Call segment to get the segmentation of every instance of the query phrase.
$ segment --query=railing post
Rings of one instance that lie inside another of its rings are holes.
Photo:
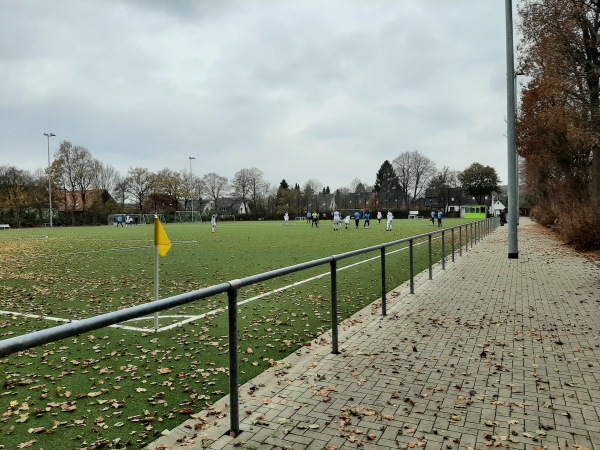
[[[462,225],[460,225],[459,228],[459,254],[462,258]]]
[[[409,257],[410,285],[410,293],[414,295],[414,254],[413,243],[413,239],[409,239]]]
[[[231,283],[231,289],[227,292],[228,298],[229,339],[229,370],[230,406],[230,432],[235,436],[240,435],[239,416],[239,388],[238,343],[238,328],[237,317],[238,309],[237,300],[238,284],[236,280]]]
[[[471,223],[470,226],[470,240],[471,250],[473,247],[473,223]]]
[[[432,250],[432,233],[428,234],[428,239],[429,259],[429,280],[432,280],[432,267],[433,263]]]
[[[452,258],[452,262],[455,262],[455,228],[452,228],[451,233],[451,237],[452,253],[451,251]]]
[[[442,270],[445,270],[445,231],[442,231],[441,233],[442,247]]]
[[[334,258],[330,263],[331,291],[331,315],[332,337],[332,354],[339,354],[338,343],[338,316],[337,293],[337,262]]]
[[[386,250],[384,246],[381,250],[381,278],[382,300],[382,315],[385,316],[387,315],[386,290],[387,292],[386,279],[386,259],[385,261]]]

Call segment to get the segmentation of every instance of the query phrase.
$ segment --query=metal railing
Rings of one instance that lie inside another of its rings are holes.
[[[415,242],[427,239],[429,256],[428,261],[429,279],[432,279],[433,255],[432,241],[434,236],[441,234],[441,270],[445,270],[446,258],[450,257],[453,262],[456,249],[462,257],[463,246],[466,253],[476,243],[493,231],[498,225],[496,218],[489,218],[481,221],[444,229],[319,259],[239,279],[140,305],[34,332],[0,341],[0,357],[4,357],[19,351],[71,337],[119,323],[145,316],[220,294],[226,293],[228,297],[230,405],[231,404],[230,433],[239,434],[239,389],[237,297],[241,288],[327,264],[330,266],[331,288],[331,316],[332,354],[339,354],[338,341],[337,266],[338,261],[372,252],[379,251],[381,260],[381,287],[382,315],[387,315],[386,249],[408,243],[410,293],[414,295],[414,279],[415,275],[414,252]],[[446,255],[445,240],[447,232],[451,232],[451,252]],[[458,229],[459,247],[455,248],[455,233]]]

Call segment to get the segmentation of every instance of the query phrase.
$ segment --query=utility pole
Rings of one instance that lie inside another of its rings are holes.
[[[518,259],[518,242],[517,227],[519,210],[517,188],[517,161],[515,124],[516,120],[515,107],[515,80],[513,38],[512,5],[512,0],[505,0],[506,20],[506,50],[507,72],[507,142],[508,176],[508,228],[508,259]]]

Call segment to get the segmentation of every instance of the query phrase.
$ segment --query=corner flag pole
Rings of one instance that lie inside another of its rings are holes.
[[[160,266],[158,245],[155,245],[155,259],[154,257],[155,262],[154,285],[155,289],[154,290],[154,299],[155,301],[159,300],[159,268]],[[159,324],[159,312],[156,312],[154,319],[154,330],[156,334],[158,332]],[[157,220],[159,219],[155,219],[155,221]]]
[[[155,292],[154,299],[155,301],[159,300],[159,271],[160,265],[159,256],[164,257],[167,255],[171,248],[171,243],[158,217],[155,215],[154,224],[155,263],[155,275],[154,279],[155,283]],[[154,324],[155,334],[158,330],[159,326],[159,313],[155,312]]]

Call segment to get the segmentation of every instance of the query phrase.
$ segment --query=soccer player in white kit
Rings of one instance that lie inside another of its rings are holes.
[[[392,211],[388,211],[387,216],[387,220],[386,231],[392,231],[393,221],[393,214],[390,212]]]
[[[333,220],[334,224],[333,227],[334,231],[336,231],[340,228],[341,222],[340,214],[337,210],[333,212]]]
[[[286,212],[285,211],[284,218],[284,225],[288,226],[289,216],[287,212]]]
[[[216,232],[217,222],[217,214],[213,214],[212,217],[211,221],[212,227],[212,233],[214,233]]]

